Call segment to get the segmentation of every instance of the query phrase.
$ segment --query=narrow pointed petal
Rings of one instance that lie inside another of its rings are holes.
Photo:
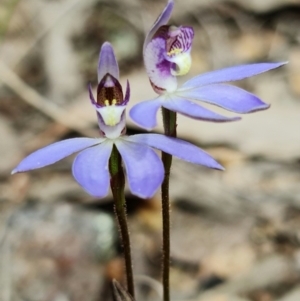
[[[152,129],[157,125],[157,121],[156,117],[158,109],[162,106],[162,102],[160,98],[155,98],[157,99],[153,99],[141,102],[136,105],[130,110],[129,114],[133,121],[139,125],[140,126],[148,130]]]
[[[260,74],[265,72],[279,67],[286,64],[286,62],[281,62],[277,63],[262,63],[242,65],[226,68],[205,73],[195,77],[187,81],[181,88],[192,88],[203,85],[218,83],[224,82],[235,81],[247,78],[256,75]]]
[[[126,105],[128,102],[130,98],[130,85],[128,80],[127,79],[126,91],[124,99],[124,103],[123,101],[122,105]]]
[[[19,165],[12,171],[12,174],[20,172],[24,172],[30,170],[41,168],[54,163],[74,153],[100,143],[104,140],[100,138],[99,139],[89,138],[72,138],[74,139],[69,139],[54,143],[50,145],[36,151],[31,154],[21,161]]]
[[[215,169],[224,170],[224,168],[212,157],[201,149],[190,143],[180,139],[169,137],[163,135],[157,134],[138,134],[138,135],[129,136],[128,140],[138,143],[145,144],[158,149],[165,152],[177,157],[183,160],[196,164],[204,165],[204,166]]]
[[[155,152],[155,151],[146,145],[134,143],[134,142],[127,141],[128,136],[123,138],[119,139],[115,142],[116,146],[122,157],[125,167],[127,175],[130,191],[135,195],[142,198],[148,198],[152,197],[160,186],[163,180],[164,176],[164,169],[161,160]]]
[[[103,197],[108,194],[110,177],[109,173],[108,162],[111,154],[113,143],[108,141],[91,148],[85,150],[78,154],[74,161],[72,171],[73,175],[76,180],[87,192],[93,196],[98,197]]]
[[[236,113],[248,113],[266,109],[269,108],[269,105],[263,102],[255,95],[235,86],[223,84],[212,84],[198,87],[198,88],[186,90],[179,90],[176,94],[182,97],[189,99],[202,101],[216,105],[228,110],[232,111]]]
[[[162,104],[163,107],[169,109],[169,110],[177,112],[189,117],[199,120],[209,121],[216,122],[226,122],[235,121],[240,119],[240,117],[229,117],[223,116],[203,107],[198,104],[192,102],[185,99],[173,96],[170,100],[163,101]]]
[[[174,4],[173,0],[169,0],[166,6],[159,17],[157,19],[148,33],[144,42],[144,50],[145,52],[145,48],[154,35],[158,29],[160,27],[167,24],[170,18],[174,5]]]
[[[100,52],[98,66],[98,83],[102,80],[104,76],[108,73],[118,80],[119,78],[119,69],[117,61],[115,56],[114,51],[110,43],[106,42],[102,45]]]

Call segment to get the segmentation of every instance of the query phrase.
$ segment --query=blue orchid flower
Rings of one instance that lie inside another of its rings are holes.
[[[178,88],[177,77],[187,74],[190,69],[192,61],[190,53],[194,36],[193,27],[183,26],[178,27],[167,25],[171,15],[174,5],[173,0],[170,0],[150,30],[145,39],[143,49],[144,64],[151,84],[155,92],[160,95],[157,98],[144,101],[135,105],[129,112],[131,118],[139,125],[146,129],[151,130],[157,125],[156,118],[157,111],[161,107],[177,112],[189,117],[200,120],[218,122],[225,122],[239,120],[241,117],[226,117],[216,113],[202,106],[194,101],[201,101],[212,104],[233,112],[243,114],[268,109],[269,105],[265,103],[256,96],[238,87],[226,84],[224,83],[244,79],[279,67],[286,63],[261,63],[242,65],[227,68],[209,72],[199,75],[187,81],[180,87]]]
[[[184,160],[216,169],[223,169],[223,167],[204,151],[189,143],[179,139],[172,138],[157,134],[142,134],[127,136],[126,131],[125,111],[130,95],[130,91],[128,81],[125,98],[119,80],[119,69],[112,46],[107,41],[101,48],[98,67],[98,76],[97,99],[94,98],[90,85],[89,92],[91,102],[97,113],[100,136],[99,138],[76,138],[64,140],[50,145],[36,151],[25,158],[20,163],[12,172],[14,174],[44,167],[54,163],[74,153],[79,152],[73,163],[72,171],[75,179],[90,195],[97,197],[103,197],[108,194],[110,178],[108,163],[113,147],[116,147],[122,158],[131,192],[142,198],[148,198],[152,197],[163,181],[164,175],[163,165],[159,157],[152,148],[164,151]]]

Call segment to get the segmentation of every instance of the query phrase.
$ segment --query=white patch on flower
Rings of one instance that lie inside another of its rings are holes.
[[[99,125],[100,130],[103,132],[105,137],[111,139],[116,139],[121,136],[125,134],[126,125],[125,110],[126,106],[125,105],[123,106],[114,106],[114,108],[118,110],[118,115],[120,112],[120,118],[119,116],[118,121],[115,125],[111,126],[107,124],[106,123],[103,117],[105,114],[104,115],[100,113],[98,108],[97,110],[99,114],[100,115],[98,119]],[[105,107],[100,109],[100,110],[107,109],[107,107]]]
[[[188,73],[191,67],[192,59],[191,61],[191,56],[189,52],[185,52],[181,53],[181,49],[175,49],[167,53],[168,57],[168,60],[175,63],[176,65],[176,69],[171,69],[171,74],[175,76],[180,76],[184,75]],[[174,55],[173,57],[169,57],[169,56]]]
[[[126,106],[116,106],[116,102],[115,98],[112,102],[112,104],[110,105],[108,100],[105,100],[105,106],[100,108],[96,108],[97,110],[100,114],[104,122],[107,126],[114,126],[118,124],[120,122],[123,111],[124,113],[125,107]]]

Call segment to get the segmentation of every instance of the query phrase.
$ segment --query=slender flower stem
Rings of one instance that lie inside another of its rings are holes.
[[[164,166],[165,171],[165,175],[164,180],[161,187],[162,209],[163,242],[162,250],[163,254],[162,265],[163,297],[163,301],[170,301],[170,287],[169,282],[170,260],[170,212],[169,191],[169,187],[170,171],[172,163],[172,155],[162,152],[162,159]],[[176,137],[176,113],[162,107],[164,130],[166,136]]]
[[[134,284],[132,264],[130,240],[129,231],[127,223],[126,210],[126,205],[124,192],[125,182],[124,172],[122,166],[122,160],[120,155],[116,147],[114,145],[109,162],[109,166],[110,170],[111,178],[110,184],[115,203],[115,212],[119,225],[121,237],[123,248],[126,272],[127,284],[127,289],[129,294],[134,298]]]

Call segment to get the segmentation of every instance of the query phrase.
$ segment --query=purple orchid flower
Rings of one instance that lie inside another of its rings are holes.
[[[156,98],[142,102],[134,106],[129,113],[132,119],[139,125],[149,130],[153,129],[156,125],[156,114],[159,108],[162,107],[182,114],[195,119],[207,121],[220,122],[236,121],[241,117],[225,117],[203,107],[193,101],[201,101],[215,105],[236,113],[249,113],[269,108],[269,105],[263,102],[256,96],[240,88],[223,83],[244,79],[270,70],[281,66],[286,63],[260,63],[236,66],[209,72],[197,76],[187,81],[178,89],[177,76],[185,75],[189,70],[191,66],[191,57],[190,53],[194,36],[194,32],[191,27],[183,26],[178,27],[166,25],[171,15],[174,4],[173,0],[169,0],[167,5],[152,27],[146,37],[143,48],[144,63],[151,84],[154,90],[159,96]]]
[[[77,182],[90,194],[97,197],[105,197],[108,193],[110,177],[108,165],[113,146],[115,146],[121,155],[127,175],[130,190],[133,194],[143,198],[151,198],[164,180],[164,169],[161,160],[152,147],[171,154],[187,161],[216,169],[224,169],[212,157],[197,147],[185,141],[156,134],[142,134],[130,136],[125,135],[126,130],[125,115],[126,105],[129,99],[130,92],[128,83],[124,99],[121,85],[119,81],[119,68],[111,45],[106,42],[101,49],[98,67],[98,77],[97,100],[94,99],[90,85],[89,89],[90,99],[97,113],[100,132],[100,138],[75,138],[57,142],[36,151],[24,159],[12,172],[13,174],[40,168],[54,163],[76,152],[80,152],[74,160],[72,169],[73,175]]]

